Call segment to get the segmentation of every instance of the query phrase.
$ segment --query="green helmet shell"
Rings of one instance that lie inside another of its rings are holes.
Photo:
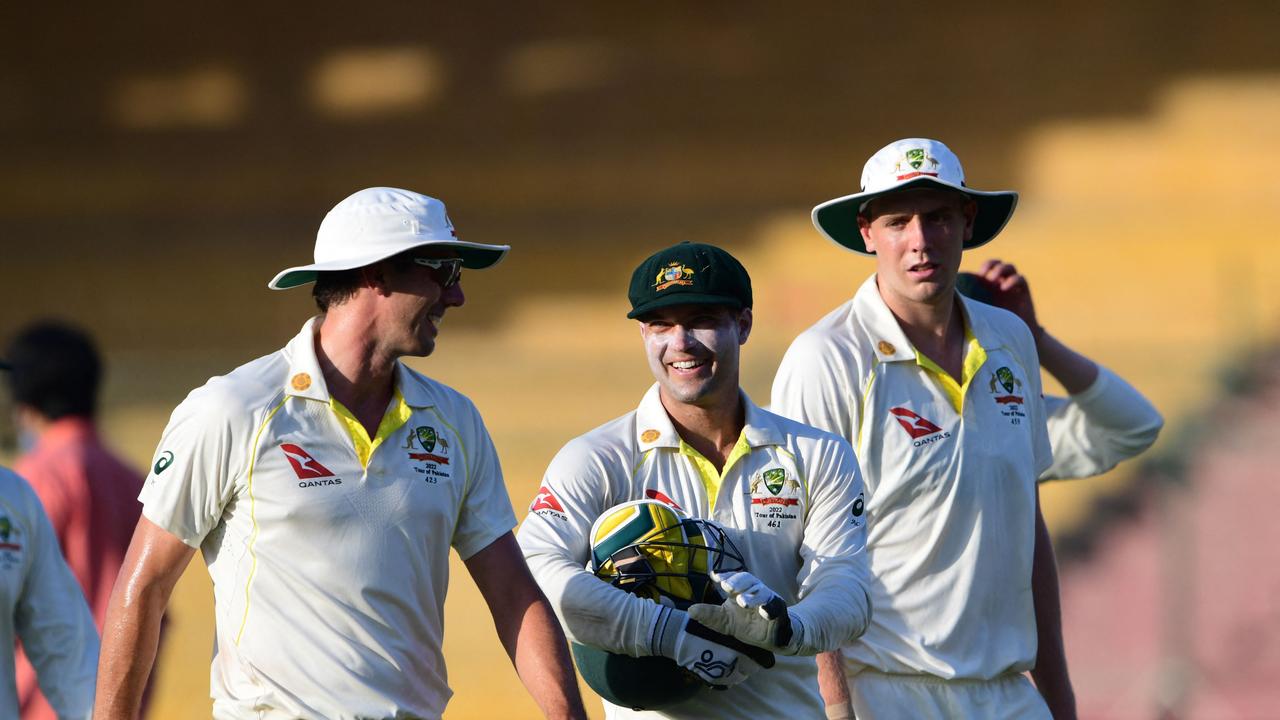
[[[701,691],[704,686],[697,676],[676,664],[674,660],[658,656],[634,657],[609,652],[577,643],[571,643],[571,650],[579,672],[587,684],[605,700],[611,704],[636,710],[660,710],[689,700]]]

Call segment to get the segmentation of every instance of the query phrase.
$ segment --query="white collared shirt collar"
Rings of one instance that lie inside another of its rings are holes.
[[[643,451],[659,447],[680,448],[681,439],[663,405],[659,394],[660,386],[655,382],[646,393],[637,409],[635,430],[637,446]],[[774,416],[764,411],[752,402],[745,392],[740,389],[739,394],[745,408],[745,423],[742,431],[750,448],[784,444],[785,435],[776,425]]]
[[[289,370],[286,378],[284,391],[288,395],[329,403],[330,396],[316,356],[315,345],[318,338],[321,316],[315,316],[308,320],[298,334],[286,345],[286,356],[289,362]],[[438,404],[429,386],[408,369],[402,361],[396,360],[396,386],[408,406],[418,409]]]
[[[888,307],[880,293],[876,281],[876,274],[872,274],[861,286],[854,296],[854,308],[853,321],[861,324],[872,341],[877,358],[882,362],[905,361],[916,362],[916,350],[903,331],[897,320]],[[972,301],[957,293],[966,328],[977,340],[980,345],[987,353],[1004,345],[982,314],[971,312],[969,305]]]

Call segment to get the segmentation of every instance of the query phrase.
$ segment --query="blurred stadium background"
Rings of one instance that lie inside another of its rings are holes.
[[[1083,718],[1267,718],[1280,709],[1280,575],[1275,566],[1276,444],[1270,437],[1280,415],[1274,345],[1280,328],[1280,180],[1280,59],[1273,40],[1280,16],[1274,2],[1000,3],[684,4],[330,3],[199,8],[145,1],[109,8],[21,4],[0,8],[0,337],[37,317],[66,317],[94,331],[110,361],[103,425],[110,441],[145,468],[170,411],[194,385],[282,345],[312,312],[306,292],[270,293],[264,284],[278,268],[306,261],[322,214],[350,191],[370,185],[404,186],[444,198],[463,238],[515,246],[501,267],[465,276],[468,306],[451,314],[435,356],[411,364],[469,393],[485,414],[502,456],[513,501],[521,516],[547,462],[565,440],[633,407],[649,382],[623,296],[628,270],[653,249],[684,238],[720,243],[740,256],[756,279],[758,326],[747,348],[745,389],[763,403],[778,359],[796,333],[849,296],[873,265],[822,240],[807,221],[812,204],[855,189],[864,158],[894,137],[938,136],[961,155],[974,187],[1020,189],[1022,205],[1002,237],[967,260],[970,268],[993,255],[1014,261],[1031,279],[1043,323],[1059,337],[1126,376],[1155,401],[1169,423],[1153,454],[1103,478],[1048,487],[1043,502],[1062,554],[1067,643]],[[454,689],[448,719],[535,716],[459,563],[449,597],[446,650]],[[212,615],[207,572],[194,562],[176,592],[152,717],[206,718]]]

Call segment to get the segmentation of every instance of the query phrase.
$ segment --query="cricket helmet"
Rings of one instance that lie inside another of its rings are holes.
[[[683,610],[696,603],[722,604],[723,598],[708,573],[746,570],[742,556],[722,527],[710,521],[688,517],[671,506],[654,500],[637,500],[612,507],[598,518],[591,529],[592,556],[588,569],[617,588],[666,606]],[[669,658],[658,656],[633,657],[571,642],[571,650],[584,681],[603,698],[612,704],[637,710],[658,710],[690,699],[705,686],[702,680]]]

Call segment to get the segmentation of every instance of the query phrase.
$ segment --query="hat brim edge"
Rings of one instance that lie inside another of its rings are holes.
[[[883,191],[858,193],[829,200],[814,207],[811,214],[813,224],[824,236],[844,249],[872,258],[876,254],[867,250],[857,222],[858,209],[865,202],[887,194],[928,185],[959,191],[974,199],[979,208],[972,237],[964,246],[965,251],[984,245],[996,237],[1008,223],[1017,205],[1018,193],[1013,191],[978,191],[966,187],[952,185],[926,176]]]
[[[456,240],[430,240],[388,252],[351,259],[291,267],[281,271],[268,283],[268,288],[276,290],[285,290],[314,282],[318,273],[353,269],[367,266],[406,251],[426,246],[445,246],[457,248],[459,257],[463,259],[463,268],[473,270],[479,270],[493,267],[503,260],[510,249],[510,245],[492,245]]]
[[[702,293],[676,293],[659,298],[631,310],[627,315],[627,319],[636,319],[645,314],[654,310],[679,305],[722,305],[739,309],[745,307],[740,299],[731,296]]]

